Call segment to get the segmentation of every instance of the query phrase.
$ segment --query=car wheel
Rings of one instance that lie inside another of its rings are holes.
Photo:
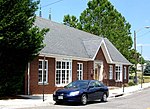
[[[101,100],[102,102],[106,102],[107,100],[107,95],[104,93]]]
[[[87,98],[86,94],[83,94],[81,97],[81,103],[84,105],[88,104],[87,103]]]

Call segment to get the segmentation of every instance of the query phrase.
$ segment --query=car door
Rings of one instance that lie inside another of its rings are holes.
[[[91,81],[88,88],[88,98],[91,102],[91,100],[95,100],[96,98],[96,92],[97,90],[95,88],[95,82],[93,81]]]
[[[103,95],[104,91],[104,89],[103,84],[99,81],[95,81],[96,94],[96,99],[101,99]]]

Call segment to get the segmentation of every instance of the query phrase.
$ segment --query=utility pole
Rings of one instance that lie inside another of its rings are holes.
[[[135,74],[134,81],[136,85],[137,83],[137,59],[136,46],[136,31],[134,31],[134,43],[135,55],[135,61],[136,59],[135,66]]]
[[[41,5],[40,4],[40,8],[39,17],[42,17]]]
[[[44,54],[43,66],[43,78],[42,76],[43,80],[43,103],[44,101],[44,84],[45,86],[44,81],[45,83],[44,78],[45,66],[45,56]]]
[[[142,55],[142,49],[143,51],[142,46],[141,44],[141,87],[142,89],[143,77],[143,68]]]
[[[136,61],[135,64],[135,72],[134,83],[137,84],[138,83],[137,74],[137,62],[138,62],[136,50],[136,31],[134,29],[134,44],[135,56],[134,56]],[[146,26],[143,28],[149,29],[150,27],[150,26]],[[137,32],[139,32],[138,30]]]
[[[49,20],[51,20],[51,9],[50,7],[49,16]]]

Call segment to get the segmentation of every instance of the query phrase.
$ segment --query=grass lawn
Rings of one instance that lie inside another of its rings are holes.
[[[147,83],[150,82],[150,76],[147,76],[143,75],[143,83]],[[135,74],[131,74],[133,75],[130,75],[129,82],[129,86],[132,85],[134,85],[133,80]],[[141,83],[142,73],[140,72],[137,73],[138,79],[138,84],[140,84]]]

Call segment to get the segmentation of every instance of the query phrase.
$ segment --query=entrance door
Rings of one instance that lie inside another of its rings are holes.
[[[94,79],[97,80],[102,81],[103,79],[103,62],[101,61],[95,61],[94,64]]]

